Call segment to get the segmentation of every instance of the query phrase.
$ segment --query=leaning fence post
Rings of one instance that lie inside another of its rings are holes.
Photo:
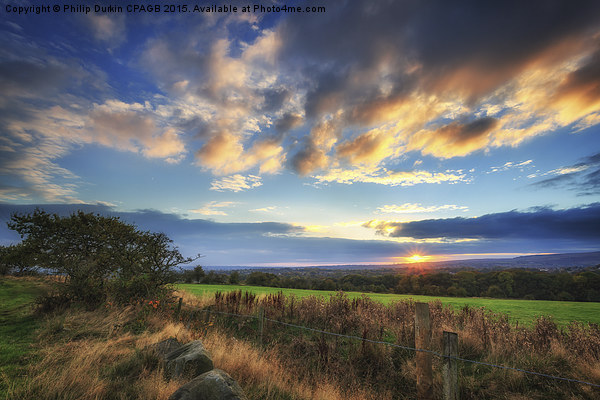
[[[176,311],[176,319],[179,319],[180,314],[182,306],[183,299],[181,296],[179,299],[178,305]]]
[[[443,355],[445,356],[443,370],[443,380],[444,400],[459,400],[458,389],[458,373],[457,360],[448,357],[458,357],[458,336],[456,333],[444,331],[443,334]]]
[[[421,351],[417,351],[416,356],[416,366],[417,398],[420,400],[433,400],[433,385],[432,362],[432,357],[431,353]],[[428,303],[415,303],[415,347],[418,349],[429,350],[431,338],[431,329],[429,307]]]
[[[264,307],[260,307],[259,312],[259,342],[262,346],[263,342],[264,320]]]

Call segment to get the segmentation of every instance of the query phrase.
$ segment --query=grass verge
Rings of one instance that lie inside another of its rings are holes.
[[[33,347],[35,340],[35,331],[40,325],[39,319],[34,316],[32,306],[35,298],[44,292],[48,284],[40,279],[30,278],[23,278],[17,279],[10,277],[3,277],[0,283],[0,398],[6,398],[7,394],[11,387],[21,385],[25,378],[27,366],[34,356]]]
[[[197,329],[188,322],[173,321],[173,304],[156,309],[147,305],[140,305],[121,308],[110,305],[94,311],[88,311],[75,306],[35,319],[31,313],[30,305],[43,288],[42,281],[17,279],[2,286],[3,310],[21,310],[4,316],[5,326],[20,326],[12,337],[20,336],[23,341],[21,348],[13,346],[19,357],[9,365],[17,363],[19,367],[4,375],[4,389],[0,398],[14,400],[48,400],[52,399],[71,400],[103,400],[126,399],[165,400],[186,382],[182,380],[166,380],[159,360],[147,350],[149,346],[168,338],[176,338],[183,343],[200,338],[212,355],[215,367],[223,369],[238,381],[251,400],[263,400],[370,400],[375,398],[359,392],[348,397],[334,382],[300,379],[293,369],[288,369],[276,350],[265,351],[256,347],[253,341],[236,339],[211,324],[211,329]],[[184,293],[186,307],[203,307],[214,303],[214,296],[202,299]],[[2,335],[3,350],[10,336]],[[28,323],[19,319],[21,315]],[[22,357],[25,352],[30,357]]]

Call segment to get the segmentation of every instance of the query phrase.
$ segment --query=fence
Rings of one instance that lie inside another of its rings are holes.
[[[443,331],[443,353],[429,350],[432,333],[428,303],[415,303],[415,347],[405,346],[387,342],[368,339],[357,336],[341,334],[289,323],[265,317],[264,308],[260,307],[258,315],[230,313],[221,311],[203,309],[197,310],[201,312],[246,318],[257,319],[259,323],[258,336],[259,343],[264,344],[265,321],[267,321],[284,326],[337,337],[341,337],[354,340],[393,347],[416,352],[416,369],[417,395],[419,400],[433,400],[433,370],[432,356],[444,359],[442,371],[443,383],[443,400],[459,400],[458,361],[482,365],[490,367],[521,372],[527,374],[556,380],[581,384],[596,388],[600,388],[599,384],[541,373],[518,368],[500,365],[458,357],[458,333]],[[183,299],[179,298],[176,315],[180,315]]]

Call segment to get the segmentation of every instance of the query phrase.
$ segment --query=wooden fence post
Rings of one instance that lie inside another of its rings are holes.
[[[263,342],[264,320],[264,307],[260,307],[259,312],[259,342],[262,346]]]
[[[432,362],[432,354],[426,352],[418,351],[416,354],[416,366],[417,398],[420,400],[433,400],[433,385]],[[415,348],[420,349],[429,350],[431,338],[431,329],[429,307],[428,303],[415,303]]]
[[[179,319],[180,314],[182,306],[183,299],[181,296],[179,299],[178,305],[176,311],[176,319]]]
[[[443,380],[444,400],[459,400],[458,377],[457,359],[444,358],[443,375]],[[445,356],[458,357],[458,336],[456,333],[444,331],[443,334],[443,355]]]

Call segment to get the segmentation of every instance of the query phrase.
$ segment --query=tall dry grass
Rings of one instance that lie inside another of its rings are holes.
[[[167,399],[183,382],[175,380],[168,381],[163,378],[163,372],[157,358],[150,352],[144,350],[149,345],[173,336],[183,341],[188,341],[194,336],[182,324],[167,321],[158,315],[148,317],[148,329],[139,334],[132,333],[127,326],[138,319],[139,310],[130,307],[122,310],[100,311],[85,311],[72,309],[47,317],[38,336],[37,362],[29,368],[27,383],[21,387],[13,387],[8,394],[9,399],[127,399],[135,398],[146,399]]]
[[[266,352],[256,347],[252,341],[235,339],[216,327],[210,319],[198,321],[178,321],[173,318],[176,305],[169,305],[155,309],[146,305],[123,308],[111,308],[93,311],[70,308],[46,317],[37,336],[37,362],[29,367],[28,378],[23,386],[10,388],[7,399],[67,399],[108,399],[148,399],[165,400],[186,381],[165,379],[162,367],[155,354],[149,350],[150,346],[168,338],[175,338],[184,343],[200,338],[213,357],[215,367],[225,370],[240,383],[251,399],[272,400],[282,399],[305,400],[317,399],[328,400],[369,400],[377,398],[362,390],[348,396],[333,382],[322,380],[318,382],[299,379],[293,370],[288,369],[275,349]],[[196,298],[182,292],[187,309],[206,306],[214,302],[214,297]]]
[[[279,399],[283,398],[303,400],[357,400],[380,399],[379,395],[375,395],[366,390],[359,390],[353,393],[348,393],[340,388],[337,382],[324,379],[310,381],[299,379],[295,370],[288,368],[276,347],[263,351],[250,341],[233,338],[223,331],[218,329],[208,331],[202,338],[203,342],[211,352],[215,364],[235,377],[252,399]]]
[[[465,307],[458,311],[436,302],[430,304],[432,331],[432,350],[442,353],[442,334],[445,329],[459,334],[459,356],[471,360],[516,367],[546,374],[600,383],[600,328],[594,324],[573,323],[561,329],[553,321],[540,317],[531,327],[513,326],[505,315],[480,308]],[[361,390],[388,398],[413,398],[415,394],[415,371],[414,352],[407,350],[350,339],[330,336],[283,326],[268,322],[264,334],[268,352],[276,352],[287,369],[294,370],[297,376],[309,382],[334,382],[337,387],[346,388],[345,395]],[[298,298],[281,294],[258,297],[239,292],[216,294],[212,310],[255,315],[259,306],[263,307],[268,318],[341,334],[414,347],[414,303],[410,301],[397,302],[387,306],[367,298],[350,299],[341,293],[326,299],[319,297]],[[467,399],[516,397],[587,399],[600,398],[600,392],[597,388],[469,363],[461,363],[460,368],[461,397]],[[214,315],[222,328],[239,337],[256,337],[257,321]],[[441,374],[442,359],[434,357],[435,394],[441,396],[442,385]]]
[[[341,293],[326,299],[311,297],[301,299],[280,294],[257,297],[241,292],[198,298],[182,292],[184,307],[174,319],[175,304],[153,307],[141,305],[120,309],[110,308],[92,312],[71,308],[47,317],[39,333],[37,362],[30,367],[26,385],[11,388],[8,399],[166,399],[184,382],[165,380],[158,358],[145,349],[154,343],[173,337],[183,342],[200,338],[212,354],[216,366],[226,371],[237,380],[251,399],[340,400],[410,399],[416,397],[414,352],[408,350],[292,328],[266,321],[263,346],[258,343],[257,318],[242,318],[202,312],[207,310],[254,315],[263,307],[268,318],[338,333],[414,347],[414,303],[407,301],[385,306],[365,298],[351,300]],[[512,366],[549,374],[600,383],[600,332],[597,325],[572,324],[561,330],[549,319],[539,319],[531,328],[511,326],[506,317],[486,310],[465,307],[460,312],[433,302],[430,307],[433,330],[432,350],[441,352],[442,330],[450,330],[459,333],[459,355],[464,358]],[[518,372],[464,363],[459,370],[462,399],[545,399],[549,398],[582,399],[600,398],[598,388],[534,377]],[[434,357],[434,388],[436,396],[441,396],[441,360]]]

